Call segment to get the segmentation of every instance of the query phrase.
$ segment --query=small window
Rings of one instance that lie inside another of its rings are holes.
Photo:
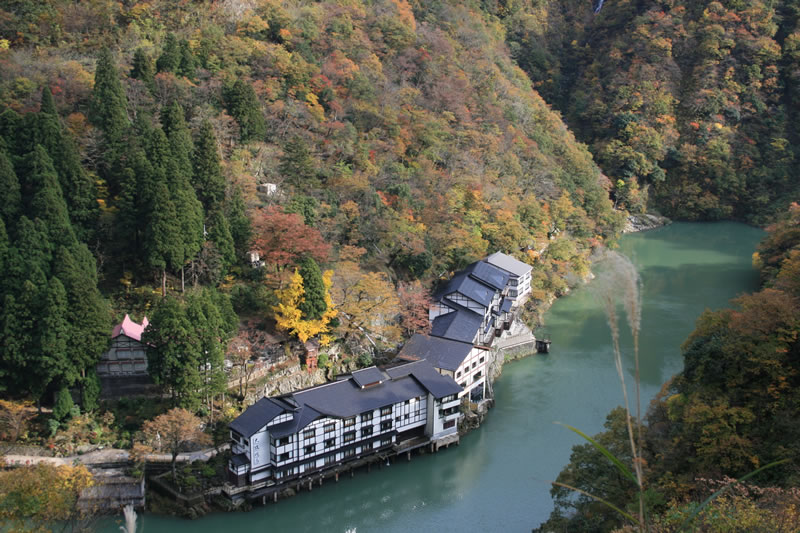
[[[463,382],[458,384],[463,388],[467,387],[466,386],[466,382]]]
[[[291,437],[283,437],[278,440],[278,446],[283,446],[289,444],[291,441]]]
[[[392,427],[392,422],[391,420],[382,421],[380,427],[381,431],[386,431],[391,429]]]
[[[391,437],[389,437],[381,440],[381,446],[387,446],[392,444],[392,440]]]
[[[355,431],[350,431],[343,434],[343,442],[346,443],[353,442],[355,439]]]
[[[326,456],[324,460],[324,464],[326,465],[330,465],[335,463],[336,461],[336,456],[337,455],[333,454],[332,455]]]
[[[479,361],[479,363],[483,364],[485,359],[485,357],[481,357]]]
[[[291,459],[292,455],[291,452],[287,452],[279,455],[278,460],[280,462],[286,461],[290,459]]]
[[[316,435],[316,430],[317,429],[313,428],[311,429],[305,430],[303,434],[304,440],[306,440],[313,439]]]
[[[304,471],[307,472],[316,468],[316,461],[311,461],[304,464]]]
[[[364,413],[360,415],[361,417],[361,421],[364,422],[368,422],[373,420],[373,413],[374,412],[370,411]]]
[[[373,426],[369,425],[371,426],[366,426],[361,429],[361,432],[362,438],[365,437],[371,436],[373,433]]]
[[[400,422],[401,418],[401,416],[396,416],[395,419],[396,422]]]
[[[335,431],[335,423],[329,423],[324,426],[324,432],[326,433],[330,433]]]
[[[304,453],[307,454],[313,453],[316,449],[316,445],[315,444],[311,444],[304,447]]]
[[[355,448],[351,448],[346,450],[343,452],[343,458],[350,458],[355,456],[356,452]]]
[[[408,420],[409,418],[409,414],[405,414],[404,416],[404,420]]]
[[[344,427],[350,427],[354,425],[355,425],[355,417],[352,417],[344,419],[343,424]]]
[[[461,371],[458,371],[456,374],[456,378],[459,378],[461,375]]]
[[[476,368],[477,364],[477,362],[473,362],[471,368],[474,369]]]
[[[324,445],[326,449],[329,448],[334,447],[336,439],[335,438],[332,438],[325,440]]]
[[[386,407],[382,407],[380,412],[381,416],[391,415],[392,411],[392,407],[390,406]]]

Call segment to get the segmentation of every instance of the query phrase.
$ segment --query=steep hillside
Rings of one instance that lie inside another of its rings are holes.
[[[231,294],[237,311],[267,319],[295,267],[316,262],[331,270],[333,305],[349,305],[346,287],[363,282],[369,297],[395,290],[395,282],[422,280],[422,286],[495,250],[505,250],[536,264],[535,295],[540,300],[564,288],[566,275],[586,273],[588,251],[603,239],[614,239],[622,218],[608,200],[608,185],[589,154],[532,88],[527,76],[511,61],[498,19],[462,2],[350,1],[310,3],[296,1],[132,2],[50,0],[46,2],[13,1],[0,9],[0,91],[3,177],[9,190],[22,191],[13,208],[3,212],[9,261],[16,261],[26,242],[36,242],[41,273],[19,268],[3,284],[3,297],[19,301],[27,281],[39,292],[47,280],[59,277],[58,246],[77,248],[90,285],[97,279],[86,251],[94,253],[101,292],[111,298],[116,318],[128,311],[142,313],[195,285],[217,287]],[[31,342],[17,348],[8,375],[20,374],[45,340],[30,324],[12,324],[13,314],[6,306],[7,338],[25,330]],[[73,385],[99,356],[96,345],[69,376],[55,373],[51,387]],[[322,310],[326,289],[316,264],[302,267],[314,280]],[[61,321],[73,311],[70,292],[63,310],[57,286],[50,289]],[[349,320],[340,319],[335,336],[348,339],[361,335]],[[381,321],[370,320],[377,339],[396,340]],[[192,307],[171,304],[156,316],[174,317]],[[247,253],[257,249],[265,268],[251,269]],[[55,211],[36,199],[39,191],[51,201]],[[380,311],[387,318],[400,312],[394,308]]]
[[[763,223],[782,211],[798,193],[796,119],[798,76],[798,7],[794,1],[664,1],[562,2],[557,0],[488,7],[505,21],[514,57],[529,74],[546,101],[560,109],[580,140],[588,144],[600,166],[613,182],[616,201],[632,209],[643,209],[647,199],[644,189],[650,187],[650,201],[669,215],[691,219],[733,218]]]

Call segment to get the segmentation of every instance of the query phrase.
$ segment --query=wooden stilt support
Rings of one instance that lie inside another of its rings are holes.
[[[339,478],[339,474],[337,471],[335,474],[335,480],[338,484]]]
[[[262,505],[265,505],[266,503],[266,495],[262,496]]]
[[[411,453],[409,450],[407,453],[407,460],[410,461],[411,459]]]
[[[350,477],[353,478],[354,476],[354,472],[352,468],[350,470]]]
[[[323,481],[323,477],[324,476],[320,475],[319,481],[319,485],[321,488]]]
[[[273,493],[273,502],[276,503],[277,503],[278,497],[278,492],[276,491],[274,492]]]
[[[311,492],[312,490],[312,480],[309,480],[308,485],[308,491]]]

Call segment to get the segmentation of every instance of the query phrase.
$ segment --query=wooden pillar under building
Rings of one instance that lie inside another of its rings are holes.
[[[339,478],[339,474],[337,471],[335,474],[335,480],[338,484]]]
[[[265,505],[266,503],[266,495],[262,496],[262,505]]]
[[[278,492],[276,491],[274,492],[273,493],[273,502],[276,503],[277,503],[278,497]]]
[[[309,480],[308,485],[308,491],[311,492],[312,490],[312,480]]]
[[[351,467],[350,472],[350,477],[353,478],[354,476],[354,471]]]
[[[323,477],[324,476],[320,475],[319,481],[319,485],[321,488],[323,481]]]
[[[407,460],[410,461],[411,459],[411,453],[409,450],[407,453]]]

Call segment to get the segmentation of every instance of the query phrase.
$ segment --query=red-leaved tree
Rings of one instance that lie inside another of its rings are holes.
[[[264,209],[257,210],[252,218],[252,227],[253,233],[252,248],[260,254],[261,260],[278,271],[306,256],[311,256],[319,263],[327,262],[330,249],[330,244],[326,243],[318,230],[305,224],[302,216],[294,213],[285,213],[279,206],[270,206]]]

